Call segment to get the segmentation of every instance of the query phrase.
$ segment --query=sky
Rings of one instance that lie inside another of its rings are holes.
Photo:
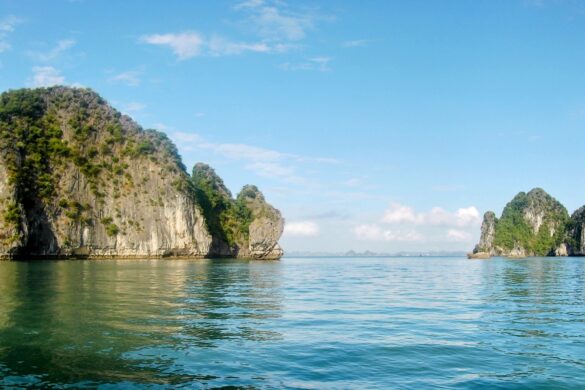
[[[386,1],[287,1],[273,0],[194,1],[0,0],[0,91],[60,84],[91,88],[144,127],[165,131],[176,143],[189,171],[199,160],[212,165],[235,195],[245,183],[256,184],[287,220],[281,243],[286,251],[397,251],[470,250],[477,243],[483,212],[493,209],[497,214],[516,193],[540,186],[564,204],[570,213],[585,203],[585,181],[580,177],[585,138],[585,2],[568,0]]]

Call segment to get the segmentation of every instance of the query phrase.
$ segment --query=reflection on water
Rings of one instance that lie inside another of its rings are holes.
[[[101,261],[2,263],[0,278],[2,282],[0,301],[0,361],[4,378],[0,384],[34,383],[38,385],[56,383],[84,383],[91,387],[93,382],[182,383],[200,379],[200,375],[177,372],[174,366],[177,352],[182,351],[195,357],[206,348],[217,348],[219,344],[228,339],[235,343],[275,339],[280,336],[277,332],[262,329],[262,322],[279,316],[280,304],[277,277],[266,278],[262,268],[254,269],[242,262],[180,261]]]
[[[22,263],[0,262],[0,386],[43,387],[150,386],[160,387],[323,388],[539,388],[576,388],[585,381],[585,259],[550,259],[470,261],[456,258],[330,259],[287,259],[277,262],[155,260],[34,262]]]

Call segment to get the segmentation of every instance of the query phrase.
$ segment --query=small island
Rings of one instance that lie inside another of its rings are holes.
[[[484,214],[480,240],[472,252],[467,255],[471,259],[485,259],[495,256],[501,256],[513,258],[520,258],[538,256],[585,256],[585,206],[578,209],[570,217],[566,208],[558,201],[540,188],[535,188],[527,193],[523,192],[518,193],[505,207],[499,220],[493,211],[489,211]]]
[[[278,259],[284,254],[278,243],[284,227],[284,220],[278,210],[268,204],[256,186],[246,185],[235,199],[212,168],[204,164],[195,164],[192,177],[187,173],[175,146],[163,132],[143,129],[131,119],[113,108],[91,89],[59,87],[14,90],[0,94],[0,250],[0,259],[65,258],[228,257],[263,259]]]

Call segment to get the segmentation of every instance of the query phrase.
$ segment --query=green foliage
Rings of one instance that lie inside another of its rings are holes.
[[[112,223],[106,225],[106,234],[111,237],[114,236],[116,236],[119,232],[120,231],[117,225]]]
[[[4,217],[5,224],[12,225],[12,227],[17,227],[20,225],[22,217],[21,209],[17,204],[10,202],[12,203],[9,203],[5,210]]]
[[[6,166],[9,174],[9,181],[16,186],[18,198],[26,198],[33,194],[43,199],[48,199],[54,194],[55,184],[55,179],[52,173],[53,162],[58,162],[69,155],[69,147],[62,139],[62,132],[59,126],[57,118],[54,112],[46,109],[39,90],[21,90],[0,94],[0,147],[5,157]]]
[[[198,164],[193,168],[192,181],[196,200],[203,212],[207,225],[208,229],[212,235],[233,246],[237,244],[241,245],[248,240],[249,234],[249,227],[252,221],[252,213],[248,208],[244,199],[233,200],[231,194],[222,181],[212,168],[205,164]]]

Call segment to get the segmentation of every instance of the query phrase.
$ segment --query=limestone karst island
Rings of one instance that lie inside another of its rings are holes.
[[[96,93],[88,89],[61,87],[14,90],[0,94],[0,258],[67,258],[230,257],[264,259],[278,259],[284,254],[277,241],[283,232],[284,220],[279,211],[266,202],[262,193],[253,185],[245,186],[235,199],[211,167],[202,163],[195,164],[191,176],[187,173],[175,146],[164,133],[143,129],[131,119],[114,109]]]
[[[585,206],[578,209],[570,217],[567,210],[562,204],[540,188],[535,188],[527,193],[521,192],[514,197],[505,207],[499,219],[493,211],[486,212],[483,218],[480,241],[468,256],[470,258],[484,259],[494,256],[517,258],[540,256],[585,256]]]

